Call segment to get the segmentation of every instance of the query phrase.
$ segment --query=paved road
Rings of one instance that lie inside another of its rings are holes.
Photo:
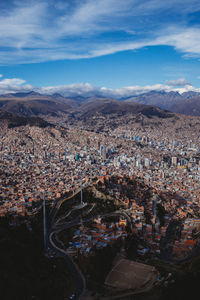
[[[69,215],[70,215],[74,208],[67,212],[65,216],[60,218],[55,222],[55,216],[57,215],[58,211],[61,206],[63,202],[68,201],[71,205],[73,202],[73,198],[82,190],[80,189],[68,198],[64,199],[60,199],[60,200],[56,202],[50,214],[50,227],[47,234],[48,238],[48,247],[54,251],[58,255],[64,258],[71,273],[75,280],[76,288],[76,295],[74,299],[79,300],[84,294],[86,286],[86,282],[83,275],[77,266],[66,252],[66,251],[58,247],[54,242],[54,236],[64,229],[67,229],[82,223],[90,222],[92,220],[97,216],[82,219],[82,218],[78,216],[74,220],[63,223],[60,222]],[[131,218],[127,215],[126,211],[117,211],[109,213],[98,215],[99,217],[114,216],[122,216],[127,220],[127,224],[132,230],[132,225]],[[88,213],[93,209],[95,205],[87,212]]]
[[[54,207],[50,217],[51,217],[50,224],[51,228],[50,226],[48,233],[48,246],[59,256],[63,257],[65,260],[67,264],[68,268],[71,273],[71,274],[75,280],[76,290],[76,295],[74,299],[78,300],[81,299],[81,298],[85,291],[86,286],[85,279],[83,275],[71,258],[64,250],[60,248],[55,244],[53,239],[54,235],[61,231],[61,230],[69,228],[74,226],[80,223],[80,218],[77,218],[70,222],[65,223],[63,224],[59,224],[60,221],[63,220],[63,216],[55,222],[55,217],[62,203],[67,200],[70,201],[74,196],[80,192],[79,190],[76,194],[74,194],[67,199],[58,201]],[[71,209],[67,214],[67,215],[71,213],[71,212],[76,209]]]
[[[79,193],[80,193],[80,188],[78,191],[67,198],[61,199],[60,200],[55,202],[55,204],[50,213],[49,217],[50,225],[53,225],[54,221],[59,209],[61,206],[65,201],[69,201],[69,205],[70,203],[70,199],[71,201],[74,197],[75,196]]]
[[[59,209],[60,209],[61,205],[66,201],[68,201],[70,204],[71,199],[72,201],[73,199],[76,195],[80,193],[83,188],[79,188],[75,193],[73,191],[73,194],[68,197],[63,199],[62,197],[60,200],[59,200],[55,202],[54,206],[51,211],[49,216],[50,224],[53,225],[54,221]],[[86,185],[88,186],[84,186],[84,189],[90,186],[92,182],[90,182]]]
[[[64,258],[67,264],[68,268],[72,275],[75,279],[76,289],[76,295],[74,299],[79,300],[83,295],[85,291],[86,285],[85,279],[83,275],[76,265],[70,257],[64,250],[57,247],[54,242],[53,239],[54,234],[56,234],[56,231],[52,231],[50,235],[49,236],[49,242],[52,249],[53,249],[56,254]]]

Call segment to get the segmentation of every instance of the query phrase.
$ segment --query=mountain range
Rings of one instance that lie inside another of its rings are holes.
[[[170,116],[170,112],[178,113],[195,116],[200,116],[200,93],[193,92],[189,92],[181,94],[177,92],[153,91],[139,95],[135,95],[131,97],[116,99],[101,97],[85,97],[77,95],[76,97],[65,97],[57,93],[52,95],[44,95],[32,91],[27,93],[18,93],[2,95],[0,97],[0,109],[14,114],[19,116],[28,117],[42,117],[46,116],[57,117],[66,117],[72,120],[74,118],[80,119],[80,118],[84,119],[94,117],[94,115],[114,115],[122,116],[126,114],[138,114],[140,113],[148,117],[155,116],[161,117],[161,118]]]
[[[166,109],[172,112],[196,116],[200,116],[200,93],[194,92],[186,92],[182,94],[180,94],[177,92],[172,92],[174,91],[169,92],[161,91],[162,92],[152,91],[147,93],[123,99],[125,100],[123,101],[148,105],[153,105],[159,107],[163,109]]]
[[[48,115],[57,116],[61,113],[67,114],[70,109],[77,106],[77,102],[72,99],[65,98],[58,94],[50,96],[46,95],[42,95],[38,93],[32,92],[27,93],[23,93],[9,94],[0,96],[0,109],[19,115],[24,116],[31,116]]]

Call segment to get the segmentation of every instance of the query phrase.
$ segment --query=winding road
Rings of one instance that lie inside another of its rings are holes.
[[[71,273],[75,281],[76,291],[75,295],[73,299],[79,300],[84,295],[86,287],[86,282],[84,277],[82,273],[78,267],[64,249],[60,248],[56,245],[54,240],[57,234],[64,229],[68,229],[72,227],[80,224],[89,222],[96,218],[97,216],[92,217],[83,219],[78,216],[74,220],[62,223],[60,223],[70,215],[72,211],[81,209],[81,207],[74,208],[69,211],[63,216],[61,217],[55,222],[55,218],[63,202],[68,201],[72,205],[74,196],[75,196],[81,192],[80,188],[76,193],[65,199],[61,199],[55,203],[50,214],[49,224],[50,227],[47,232],[47,242],[48,248],[52,250],[55,254],[64,258]],[[127,225],[132,229],[132,223],[130,218],[125,211],[117,211],[113,212],[99,215],[97,217],[119,216],[123,216],[127,221]],[[95,205],[93,205],[87,213],[91,212]]]

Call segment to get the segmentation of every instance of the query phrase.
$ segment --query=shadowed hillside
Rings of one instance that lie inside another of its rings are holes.
[[[0,124],[3,125],[7,126],[9,128],[28,125],[33,126],[37,126],[41,128],[44,128],[49,126],[51,127],[55,126],[38,117],[25,117],[17,116],[11,113],[4,111],[0,110]]]
[[[59,300],[68,298],[74,288],[64,260],[60,258],[52,258],[50,259],[44,256],[43,245],[42,223],[39,219],[35,218],[28,227],[24,224],[16,227],[10,227],[6,219],[0,218],[0,260],[1,270],[0,274],[1,288],[1,299],[8,300],[27,300],[31,299],[38,300],[57,299]]]

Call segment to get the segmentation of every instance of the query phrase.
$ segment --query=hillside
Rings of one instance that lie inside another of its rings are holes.
[[[127,124],[132,125],[130,124],[140,123],[142,124],[144,120],[150,121],[155,119],[157,120],[170,119],[174,117],[174,114],[156,107],[152,106],[142,105],[135,103],[126,103],[126,102],[109,99],[94,99],[96,100],[86,102],[77,110],[67,117],[66,122],[72,125],[79,126],[83,126],[85,129],[92,130],[99,132],[103,130],[115,128]]]
[[[182,100],[182,101],[177,103],[172,106],[171,106],[170,110],[176,113],[180,113],[182,114],[196,116],[200,116],[200,97],[196,97],[194,98],[190,98]]]
[[[48,126],[52,127],[55,126],[42,119],[38,117],[26,117],[18,116],[8,112],[1,110],[0,111],[0,122],[1,126],[5,126],[9,128],[17,127],[22,126],[28,125],[32,126],[36,126],[42,128],[48,127]]]
[[[82,118],[87,117],[92,117],[98,114],[100,114],[104,116],[114,114],[120,116],[130,114],[135,114],[133,115],[140,113],[148,117],[157,116],[163,118],[172,116],[169,112],[165,111],[153,106],[148,106],[135,103],[128,103],[111,99],[96,99],[98,100],[87,102],[88,103],[82,105],[81,109],[81,113],[80,115]]]
[[[182,100],[182,96],[177,92],[170,92],[168,93],[164,91],[159,92],[155,91],[150,91],[152,92],[144,93],[144,94],[131,97],[127,98],[125,101],[127,102],[143,104],[148,105],[154,105],[163,109],[167,109],[170,110],[170,107],[176,103]]]
[[[91,118],[103,117],[108,118],[109,115],[112,119],[130,115],[134,116],[140,114],[148,118],[156,117],[161,118],[167,118],[172,117],[171,112],[195,116],[200,116],[200,97],[198,93],[192,92],[188,92],[181,94],[177,92],[151,91],[150,92],[127,98],[116,99],[101,97],[79,97],[67,98],[57,93],[52,95],[42,95],[36,92],[22,93],[8,94],[0,97],[0,109],[21,116],[35,116],[47,119],[50,118],[63,118],[70,122],[81,121],[85,122],[87,120],[89,123]]]
[[[124,100],[129,103],[136,103],[148,105],[153,105],[161,108],[162,109],[166,109],[172,112],[188,115],[195,116],[200,116],[200,98],[199,93],[193,92],[186,92],[182,94],[180,94],[177,92],[166,92],[162,91],[162,92],[151,91],[151,92],[143,94],[138,96],[134,96]]]
[[[8,94],[0,97],[0,109],[19,115],[24,116],[35,116],[48,115],[57,116],[62,113],[66,114],[70,111],[72,107],[77,106],[76,102],[73,99],[65,98],[58,94],[51,96],[47,96],[32,92],[29,93],[24,93]]]
[[[81,101],[78,99],[74,100],[74,99],[65,98],[58,94],[56,94],[49,96],[41,95],[34,92],[24,93],[8,94],[0,97],[0,108],[4,110],[18,115],[25,116],[33,116],[44,115],[59,116],[59,114],[68,114],[72,112],[77,116],[82,118],[86,117],[90,117],[98,113],[104,115],[111,114],[124,115],[130,113],[134,114],[141,113],[149,117],[155,115],[159,117],[168,117],[169,113],[164,112],[159,109],[152,106],[151,107],[143,105],[136,103],[132,103],[106,98],[101,98],[95,97],[85,98]]]

